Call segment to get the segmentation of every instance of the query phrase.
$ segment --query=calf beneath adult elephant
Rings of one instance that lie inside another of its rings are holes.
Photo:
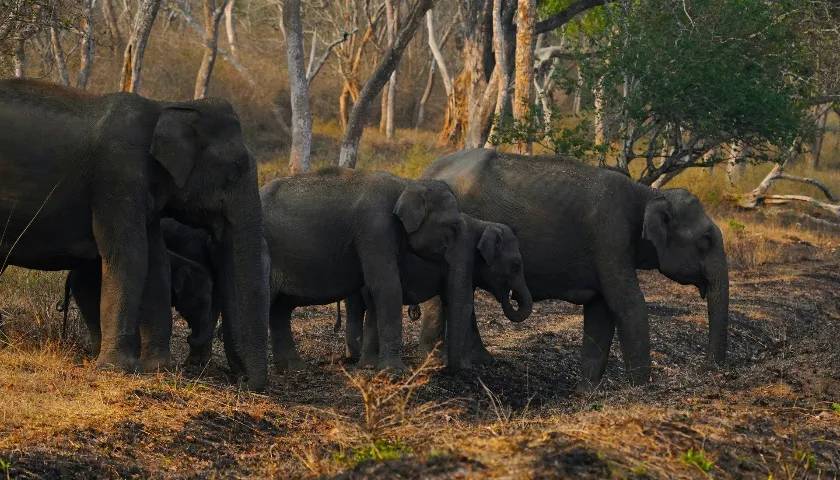
[[[216,246],[209,235],[202,230],[189,227],[171,219],[162,219],[161,227],[167,250],[171,274],[171,305],[179,312],[190,328],[188,342],[190,349],[186,364],[199,366],[206,365],[211,356],[213,335],[221,311],[219,294],[213,277],[218,273]],[[90,347],[94,356],[99,354],[101,343],[101,328],[99,314],[101,282],[101,264],[97,261],[69,271],[65,288],[64,321],[66,325],[70,295],[74,298],[88,330]]]
[[[96,364],[104,368],[156,370],[169,364],[171,325],[168,257],[160,227],[160,218],[170,216],[188,224],[208,230],[220,244],[221,301],[224,312],[225,341],[236,369],[247,376],[250,388],[263,389],[267,380],[267,277],[262,252],[262,223],[255,163],[243,141],[240,123],[232,107],[225,101],[210,99],[164,103],[125,93],[99,95],[31,80],[0,80],[0,220],[5,224],[0,239],[0,271],[7,265],[46,270],[73,270],[101,260],[101,305],[102,348]]]
[[[411,181],[381,172],[367,172],[333,168],[322,171],[273,181],[261,190],[266,240],[271,262],[270,289],[271,294],[270,325],[275,365],[279,368],[297,367],[300,362],[291,334],[290,319],[294,307],[335,302],[365,288],[369,294],[370,306],[375,312],[379,345],[378,366],[382,368],[403,369],[401,309],[403,294],[400,278],[400,266],[413,254],[435,261],[444,261],[448,264],[447,297],[452,305],[449,313],[457,349],[463,340],[472,308],[471,260],[473,253],[455,241],[463,222],[454,196],[446,183],[434,180]],[[450,362],[458,363],[462,358],[456,353],[450,355]]]
[[[650,380],[650,345],[647,307],[637,279],[636,269],[656,269],[677,283],[695,285],[708,302],[709,334],[707,356],[710,364],[723,363],[726,357],[728,321],[728,269],[721,232],[709,217],[696,197],[682,189],[657,190],[637,183],[619,173],[586,165],[573,159],[511,155],[484,149],[462,151],[439,159],[424,171],[423,177],[443,180],[453,188],[463,212],[480,218],[509,225],[518,236],[528,286],[534,299],[560,299],[584,305],[584,327],[580,390],[586,391],[598,385],[604,373],[614,332],[617,327],[627,372],[632,383],[641,384]]]
[[[500,303],[506,316],[513,321],[522,322],[530,315],[532,307],[531,296],[526,284],[517,238],[509,227],[502,224],[487,222],[462,214],[464,228],[459,230],[455,242],[463,242],[464,248],[473,252],[471,279],[473,288],[481,288],[491,293]],[[428,260],[410,253],[400,267],[400,277],[403,294],[403,304],[414,305],[440,295],[445,309],[449,303],[446,296],[448,268],[445,262]],[[369,311],[365,320],[367,291],[363,288],[363,292],[347,298],[346,352],[349,360],[359,359],[359,366],[369,366],[378,353],[378,337],[376,333],[376,316]],[[443,336],[446,326],[441,322],[427,322],[421,334],[421,353],[428,354]],[[490,355],[478,341],[464,346],[464,366],[486,362]],[[512,304],[511,295],[517,299],[518,307]],[[473,339],[480,339],[476,329],[473,333]]]

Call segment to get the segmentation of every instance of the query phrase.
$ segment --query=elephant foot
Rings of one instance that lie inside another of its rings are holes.
[[[636,369],[632,369],[629,373],[629,377],[631,385],[636,386],[641,386],[650,383],[650,368],[638,368]]]
[[[153,373],[170,369],[172,364],[169,352],[160,352],[158,353],[143,355],[140,360],[140,368],[143,373]]]
[[[306,364],[298,357],[292,357],[288,358],[275,358],[274,363],[275,369],[282,372],[289,371],[300,371],[306,369]]]
[[[357,368],[368,369],[376,369],[377,365],[378,360],[377,360],[376,356],[362,354],[357,363]]]
[[[120,371],[128,373],[134,373],[138,371],[138,360],[132,356],[116,351],[110,351],[108,352],[102,352],[98,357],[96,363],[96,368],[100,370],[111,371]]]
[[[470,352],[469,357],[469,361],[475,366],[482,366],[491,365],[494,361],[494,357],[483,346],[479,348],[475,348]]]
[[[382,370],[388,370],[394,373],[398,374],[407,371],[408,369],[404,363],[400,358],[396,357],[389,358],[384,358],[380,360],[377,364],[377,369]]]

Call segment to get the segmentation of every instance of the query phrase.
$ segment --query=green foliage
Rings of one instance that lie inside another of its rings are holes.
[[[839,415],[840,415],[840,403],[832,403],[831,405],[831,409],[836,413]]]
[[[534,105],[526,113],[525,117],[521,120],[516,120],[508,116],[494,118],[494,130],[489,139],[492,145],[516,145],[520,146],[530,143],[536,143],[558,155],[565,155],[580,158],[585,158],[601,151],[594,144],[592,140],[592,123],[585,120],[580,122],[571,127],[561,127],[562,120],[552,120],[564,118],[555,109],[550,116],[551,121],[547,121],[540,106]]]
[[[745,232],[746,226],[742,223],[734,219],[730,219],[728,222],[730,229],[737,235],[741,235]]]
[[[714,463],[707,459],[703,450],[698,450],[690,449],[681,456],[681,461],[687,465],[695,467],[701,470],[702,472],[707,473],[714,468]]]
[[[816,458],[812,452],[808,451],[804,451],[796,450],[794,453],[794,457],[799,464],[806,470],[813,469],[816,465]]]
[[[345,453],[339,453],[334,456],[335,460],[341,463],[353,466],[366,461],[381,461],[396,460],[413,453],[410,447],[400,442],[392,442],[381,439],[367,445],[353,449]]]
[[[733,138],[748,142],[787,145],[799,134],[805,118],[805,107],[800,101],[806,87],[800,79],[808,75],[808,68],[785,5],[761,0],[640,0],[615,23],[617,34],[607,47],[605,58],[589,62],[590,75],[604,74],[605,85],[617,87],[605,89],[610,104],[623,106],[623,112],[638,125],[648,121],[678,125],[695,137],[726,140]],[[627,80],[630,92],[625,98],[620,87]]]
[[[7,480],[10,478],[10,471],[12,466],[11,462],[5,459],[0,458],[0,472],[3,472],[4,476]]]

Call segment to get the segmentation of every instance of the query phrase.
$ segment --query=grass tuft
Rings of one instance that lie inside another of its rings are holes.
[[[681,457],[682,462],[689,466],[695,467],[705,473],[710,472],[715,466],[713,462],[707,459],[704,451],[700,450],[688,449]]]

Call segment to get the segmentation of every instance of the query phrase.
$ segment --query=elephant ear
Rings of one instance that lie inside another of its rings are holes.
[[[500,251],[502,239],[502,232],[500,228],[493,226],[487,226],[484,230],[479,240],[477,247],[485,262],[489,265],[493,263]]]
[[[659,252],[667,245],[669,227],[672,217],[672,210],[670,201],[664,197],[657,197],[648,202],[645,209],[642,238],[651,241]]]
[[[411,233],[415,232],[419,229],[427,214],[426,187],[414,184],[410,184],[402,192],[395,205],[393,212],[400,220],[404,227],[407,233]]]
[[[193,125],[198,117],[198,111],[188,106],[174,106],[165,108],[159,117],[153,135],[150,150],[151,155],[169,172],[178,188],[183,188],[194,166],[198,152],[197,135]]]

